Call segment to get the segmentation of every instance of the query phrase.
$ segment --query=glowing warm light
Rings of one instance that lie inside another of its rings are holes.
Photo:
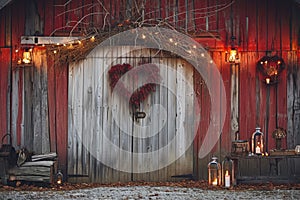
[[[173,39],[171,38],[168,40],[171,42],[173,42]]]
[[[178,43],[177,42],[173,43],[177,46]]]
[[[61,45],[59,44],[61,43],[57,43],[57,46]]]
[[[197,48],[196,45],[192,45],[194,46],[192,47],[196,49]]]
[[[58,185],[61,185],[63,181],[63,173],[62,175],[61,171],[57,171],[59,172],[56,174],[56,181]]]
[[[92,36],[90,39],[91,42],[94,42],[95,40],[95,36]]]
[[[204,53],[201,53],[201,57],[204,57],[205,56]]]
[[[143,33],[142,35],[142,39],[145,39],[146,37]]]
[[[235,49],[231,49],[229,53],[229,62],[235,62],[235,61],[237,58],[237,50]]]
[[[18,53],[20,51],[17,49],[16,48],[15,53]]]
[[[31,53],[32,49],[30,52],[30,49],[28,49],[24,51],[23,54],[22,62],[25,64],[30,64],[32,60],[31,55]]]
[[[212,185],[217,186],[218,184],[217,178],[215,178],[212,183]]]
[[[266,84],[270,84],[270,78],[268,77],[265,79],[266,83]]]
[[[52,52],[55,54],[58,52],[55,50]]]
[[[258,154],[262,153],[261,152],[259,144],[255,149],[255,153]]]
[[[230,187],[230,176],[228,170],[226,170],[225,177],[225,187]]]

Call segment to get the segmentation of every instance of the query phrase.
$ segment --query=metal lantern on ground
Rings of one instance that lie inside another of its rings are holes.
[[[251,148],[253,154],[260,155],[264,152],[264,141],[263,136],[265,135],[261,132],[261,128],[259,127],[257,127],[255,131],[252,135],[252,141],[251,146],[252,150]]]
[[[209,162],[208,167],[208,184],[211,185],[215,186],[220,185],[221,181],[221,166],[219,162],[218,164],[217,157],[212,157],[212,161]]]
[[[234,164],[232,160],[231,160],[227,155],[222,163],[222,185],[226,187],[229,187],[236,184],[234,168]]]
[[[56,181],[58,185],[61,185],[63,182],[63,175],[61,171],[59,169],[58,172],[56,175]]]

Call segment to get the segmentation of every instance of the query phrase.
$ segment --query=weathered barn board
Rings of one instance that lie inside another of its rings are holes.
[[[0,114],[0,135],[11,132],[14,147],[19,148],[23,146],[31,150],[45,152],[50,150],[58,152],[59,164],[64,173],[74,167],[72,174],[80,173],[84,176],[91,174],[97,174],[89,180],[96,181],[132,180],[157,177],[171,177],[173,172],[177,172],[179,167],[174,163],[160,171],[141,175],[119,172],[107,168],[91,156],[85,148],[72,143],[73,139],[67,134],[72,132],[74,127],[70,126],[70,95],[79,93],[76,88],[72,93],[68,89],[72,83],[67,63],[61,66],[50,59],[42,56],[43,49],[35,49],[35,57],[40,57],[32,68],[15,68],[16,55],[14,51],[20,47],[20,36],[25,35],[63,36],[74,35],[90,33],[95,27],[99,30],[106,31],[117,26],[122,30],[138,16],[148,24],[163,20],[179,30],[194,34],[196,40],[209,50],[221,73],[225,86],[227,102],[226,120],[220,140],[211,153],[205,158],[198,161],[197,154],[209,123],[211,106],[209,93],[199,74],[193,72],[194,89],[197,99],[204,106],[194,112],[201,118],[194,146],[194,167],[196,176],[206,178],[206,166],[212,155],[222,156],[230,151],[230,145],[237,123],[241,139],[249,139],[256,126],[260,126],[268,138],[268,149],[275,148],[275,142],[270,134],[278,126],[288,129],[288,137],[284,141],[283,147],[293,148],[299,142],[298,89],[299,71],[299,4],[292,0],[265,0],[259,1],[245,0],[233,1],[229,0],[207,1],[183,0],[174,1],[170,0],[145,1],[142,7],[142,1],[137,1],[137,6],[128,0],[112,1],[103,1],[99,4],[92,0],[87,1],[43,0],[29,0],[25,3],[20,0],[15,0],[0,10],[0,51],[2,55],[0,63],[0,96],[1,110],[7,110]],[[101,84],[88,74],[102,73],[100,68],[90,70],[89,65],[101,65],[102,59],[89,59],[81,68],[89,73],[83,75],[84,85],[77,83],[82,91],[90,92],[81,100],[91,107],[81,106],[82,126],[79,135],[83,136],[85,132],[94,121],[101,121],[101,125],[93,125],[93,130],[98,130],[105,126],[108,132],[117,132],[119,135],[108,135],[116,144],[121,141],[119,145],[131,151],[135,149],[146,151],[145,147],[158,148],[165,144],[165,140],[174,136],[175,132],[169,132],[168,135],[159,134],[157,138],[146,141],[133,143],[131,137],[116,128],[116,122],[109,121],[112,117],[110,113],[108,96],[109,92],[108,82],[101,79]],[[264,83],[264,78],[256,68],[256,63],[263,55],[280,55],[288,65],[282,73],[278,84],[267,87]],[[155,102],[167,106],[168,115],[176,116],[172,106],[176,101],[172,95],[165,92],[163,87],[159,86],[153,96],[143,103],[143,109],[150,109],[149,104]],[[237,69],[240,76],[236,77],[228,64],[224,62],[224,53],[230,45],[232,35],[236,36],[235,44],[241,53],[241,62]],[[114,151],[103,153],[109,146],[105,144],[99,146],[97,154],[112,158]],[[161,62],[178,70],[180,65],[170,58],[164,58]],[[67,151],[71,152],[77,150],[81,161],[67,157]],[[99,135],[95,135],[90,142],[93,147],[95,141],[104,139]],[[163,159],[159,160],[144,160],[155,165],[160,165]],[[135,58],[120,58],[123,62],[137,62]],[[163,116],[158,115],[154,117],[159,127]],[[101,90],[101,98],[89,98]],[[113,180],[107,177],[102,179],[103,174],[114,174]],[[131,111],[117,106],[124,115]],[[92,112],[103,113],[90,120]],[[129,121],[125,126],[129,131],[134,131]],[[119,52],[112,52],[111,56],[120,57]],[[168,123],[169,130],[176,124]],[[92,105],[100,106],[91,111]],[[104,104],[99,99],[106,97]],[[119,117],[115,117],[118,122],[123,120]],[[175,153],[175,148],[167,150]],[[176,81],[169,77],[168,82]],[[96,84],[101,86],[89,89]],[[117,165],[123,165],[119,159]],[[75,24],[82,18],[82,23]],[[186,88],[181,85],[179,89]]]
[[[10,82],[10,75],[11,73],[9,68],[10,64],[11,64],[9,60],[8,60],[4,58],[9,57],[10,53],[11,53],[9,48],[1,48],[0,51],[0,76],[1,74],[0,83],[0,111],[1,109],[0,116],[0,135],[1,139],[5,134],[9,133],[10,126],[9,122],[9,118],[6,117],[10,115],[10,111],[8,106],[6,105],[10,105],[10,101],[11,99],[9,95],[10,85],[9,80]],[[7,143],[10,141],[8,140],[3,140],[3,142]],[[7,138],[5,139],[9,139],[11,138]]]
[[[90,176],[90,179],[100,182],[108,182],[138,180],[156,181],[161,180],[171,180],[172,175],[193,174],[193,160],[192,147],[181,156],[182,152],[186,145],[186,135],[193,137],[194,125],[193,98],[193,68],[186,62],[176,58],[169,58],[164,64],[180,74],[176,79],[168,70],[163,71],[167,77],[168,85],[174,87],[168,92],[165,86],[161,86],[142,103],[140,109],[146,113],[146,118],[133,120],[133,112],[124,98],[117,94],[112,96],[106,69],[109,66],[121,63],[130,63],[134,66],[138,65],[143,57],[159,63],[162,58],[156,57],[151,58],[152,53],[148,50],[144,50],[122,55],[127,52],[126,47],[114,50],[97,50],[84,61],[70,66],[69,77],[69,157],[68,174],[75,176]],[[159,162],[159,159],[174,159],[175,163],[161,171],[156,169],[163,167],[167,161]],[[105,165],[111,165],[124,170],[130,169],[126,172],[119,172]],[[174,139],[175,143],[166,149],[161,147],[168,145]],[[159,157],[163,153],[172,158]],[[161,130],[153,135],[151,130]],[[178,137],[179,131],[187,132]],[[109,163],[96,162],[103,159]],[[94,167],[99,170],[98,174],[94,172]],[[143,151],[145,155],[138,156]],[[152,151],[152,156],[146,155]],[[105,137],[112,143],[106,142]],[[118,148],[111,148],[114,144]],[[175,161],[177,157],[181,157],[179,160]],[[112,58],[112,62],[106,61]],[[145,173],[134,173],[140,171]],[[121,152],[123,150],[130,153]]]

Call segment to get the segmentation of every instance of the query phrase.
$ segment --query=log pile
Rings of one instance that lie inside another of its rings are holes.
[[[12,181],[24,181],[37,182],[54,183],[55,181],[55,175],[57,172],[57,160],[56,162],[57,154],[55,153],[48,153],[50,154],[34,155],[32,156],[30,161],[25,162],[25,163],[20,166],[16,166],[8,170],[9,180]]]

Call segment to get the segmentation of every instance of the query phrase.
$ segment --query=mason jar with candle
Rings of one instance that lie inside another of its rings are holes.
[[[255,130],[255,131],[252,135],[251,147],[252,153],[258,155],[262,155],[262,154],[264,151],[264,141],[263,136],[265,135],[261,132],[261,128],[259,127],[258,126]]]
[[[226,156],[222,163],[222,185],[226,187],[229,187],[237,184],[236,183],[234,168],[234,162],[227,156]]]
[[[212,157],[212,159],[208,164],[208,184],[210,185],[217,186],[221,184],[221,166],[219,162],[218,164],[218,160],[217,157]]]

